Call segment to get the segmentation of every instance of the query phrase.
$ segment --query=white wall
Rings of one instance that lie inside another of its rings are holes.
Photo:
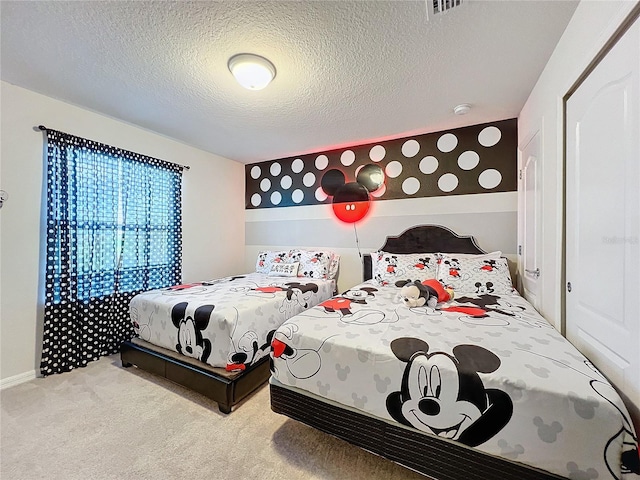
[[[589,64],[638,2],[634,1],[599,1],[583,0],[579,5],[519,116],[518,127],[519,144],[539,130],[541,134],[540,156],[542,163],[543,190],[542,209],[542,235],[540,291],[541,300],[540,311],[557,329],[561,329],[562,307],[561,303],[563,288],[562,279],[563,175],[563,97],[586,69]]]
[[[183,278],[186,282],[213,278],[240,272],[244,267],[244,165],[197,149],[139,128],[3,82],[0,89],[1,111],[0,188],[8,192],[10,198],[0,212],[0,379],[5,387],[13,379],[33,376],[39,368],[42,319],[39,276],[42,271],[40,253],[43,176],[43,134],[32,129],[39,124],[72,134],[168,161],[192,166],[183,176]]]

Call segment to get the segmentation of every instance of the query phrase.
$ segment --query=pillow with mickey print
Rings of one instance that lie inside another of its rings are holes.
[[[274,262],[268,275],[270,276],[283,277],[298,277],[298,272],[299,265],[297,262],[291,263]]]
[[[290,251],[290,261],[295,262],[299,262],[298,277],[305,277],[319,279],[326,279],[332,266],[332,259],[335,255],[329,251],[295,250]]]
[[[288,250],[282,250],[280,251],[262,251],[258,253],[258,257],[256,263],[256,272],[259,273],[269,274],[274,263],[291,263],[289,252]]]
[[[381,285],[394,284],[399,280],[417,280],[421,281],[436,278],[437,272],[437,260],[436,255],[432,253],[400,254],[379,251],[372,253],[372,270],[373,278]]]
[[[513,287],[507,259],[503,257],[491,258],[484,256],[472,257],[453,254],[446,254],[441,257],[438,267],[438,278],[443,285],[451,287],[456,294],[481,294],[485,293],[502,294],[513,294]]]

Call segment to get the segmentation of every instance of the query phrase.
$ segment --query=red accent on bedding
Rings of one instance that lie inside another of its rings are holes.
[[[463,313],[473,317],[484,317],[487,313],[486,311],[480,308],[475,307],[453,306],[451,307],[442,308],[443,311],[456,312]]]
[[[246,369],[246,365],[244,364],[227,364],[225,368],[226,370],[231,372],[236,371],[243,371]]]
[[[274,356],[274,358],[280,358],[280,357],[284,351],[287,345],[279,340],[274,338],[271,344]]]

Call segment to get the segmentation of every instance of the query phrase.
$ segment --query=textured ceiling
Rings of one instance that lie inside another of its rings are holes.
[[[2,1],[0,5],[1,27],[1,76],[4,81],[129,122],[227,158],[249,163],[372,141],[516,117],[520,111],[576,7],[576,1],[467,1],[449,12],[428,18],[425,1],[313,1],[283,2],[205,1],[201,2],[141,1]],[[240,88],[227,69],[228,58],[244,51],[265,56],[275,64],[278,73],[273,83],[260,92]],[[451,110],[458,103],[471,103],[474,108],[467,116],[455,116]]]

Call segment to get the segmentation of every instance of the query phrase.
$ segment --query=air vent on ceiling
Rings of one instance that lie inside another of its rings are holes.
[[[448,11],[454,8],[462,5],[463,0],[426,0],[427,8],[427,12],[430,19],[434,15],[440,14]]]

